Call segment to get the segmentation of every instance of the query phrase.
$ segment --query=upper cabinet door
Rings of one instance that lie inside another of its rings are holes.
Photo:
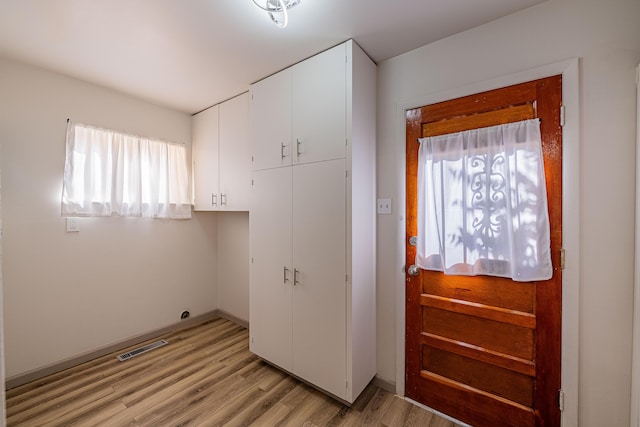
[[[219,169],[219,203],[220,210],[240,211],[249,211],[251,192],[251,168],[249,142],[249,94],[245,93],[221,104],[219,108],[219,154],[220,158]]]
[[[291,141],[291,69],[289,68],[252,85],[250,91],[250,143],[253,160],[253,170],[259,170],[291,165],[293,152]]]
[[[293,122],[292,139],[292,154],[294,163],[303,163],[342,158],[346,157],[346,46],[342,44],[293,66],[292,105]]]
[[[219,107],[216,105],[192,117],[192,158],[194,193],[194,209],[198,211],[218,210],[219,204],[218,188],[219,182],[218,172],[219,154],[218,149],[219,127]]]

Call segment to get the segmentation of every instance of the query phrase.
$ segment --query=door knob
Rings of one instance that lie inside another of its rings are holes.
[[[418,276],[420,272],[420,268],[416,265],[415,264],[408,267],[407,273],[411,276]]]

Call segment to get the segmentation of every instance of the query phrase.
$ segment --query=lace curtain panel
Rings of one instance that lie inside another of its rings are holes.
[[[62,201],[62,216],[108,216],[115,215],[160,218],[191,218],[190,182],[184,145],[143,138],[118,132],[78,124],[68,123],[66,140],[66,155]]]
[[[511,278],[515,281],[533,281],[549,279],[553,274],[550,253],[550,231],[539,120],[534,119],[503,125],[420,139],[418,175],[418,232],[416,264],[423,269],[440,271],[454,275],[487,275]]]

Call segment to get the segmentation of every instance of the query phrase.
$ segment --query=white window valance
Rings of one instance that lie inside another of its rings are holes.
[[[190,185],[185,146],[80,124],[69,123],[67,128],[66,143],[66,154],[62,201],[62,216],[137,216],[159,218],[191,218],[191,200]]]
[[[503,125],[420,139],[418,171],[418,231],[416,265],[424,269],[442,271],[446,274],[467,275],[488,275],[512,278],[516,281],[548,280],[553,274],[550,253],[550,231],[539,120],[534,119]]]

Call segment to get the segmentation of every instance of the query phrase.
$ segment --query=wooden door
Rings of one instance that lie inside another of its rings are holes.
[[[289,68],[252,85],[250,89],[250,118],[251,152],[253,161],[252,169],[257,170],[292,165],[291,126],[292,115],[291,96],[292,84],[291,69]]]
[[[536,117],[540,117],[551,229],[553,277],[547,281],[520,283],[507,279],[483,276],[470,277],[445,275],[439,272],[421,270],[417,277],[406,275],[406,396],[473,426],[560,426],[559,404],[561,340],[561,255],[562,157],[560,117],[561,95],[561,75],[531,82],[418,108],[407,112],[407,229],[406,266],[414,264],[415,250],[408,240],[417,234],[417,170],[418,138],[507,123]]]
[[[293,323],[293,373],[341,398],[346,399],[346,239],[345,159],[293,166],[293,266],[294,270]]]
[[[250,276],[250,350],[260,356],[289,371],[293,370],[292,355],[292,306],[293,284],[292,257],[292,176],[291,167],[286,167],[253,172],[252,209],[250,215],[250,251],[251,255]]]
[[[342,44],[295,65],[292,73],[292,157],[294,163],[308,163],[346,157],[346,45]]]

